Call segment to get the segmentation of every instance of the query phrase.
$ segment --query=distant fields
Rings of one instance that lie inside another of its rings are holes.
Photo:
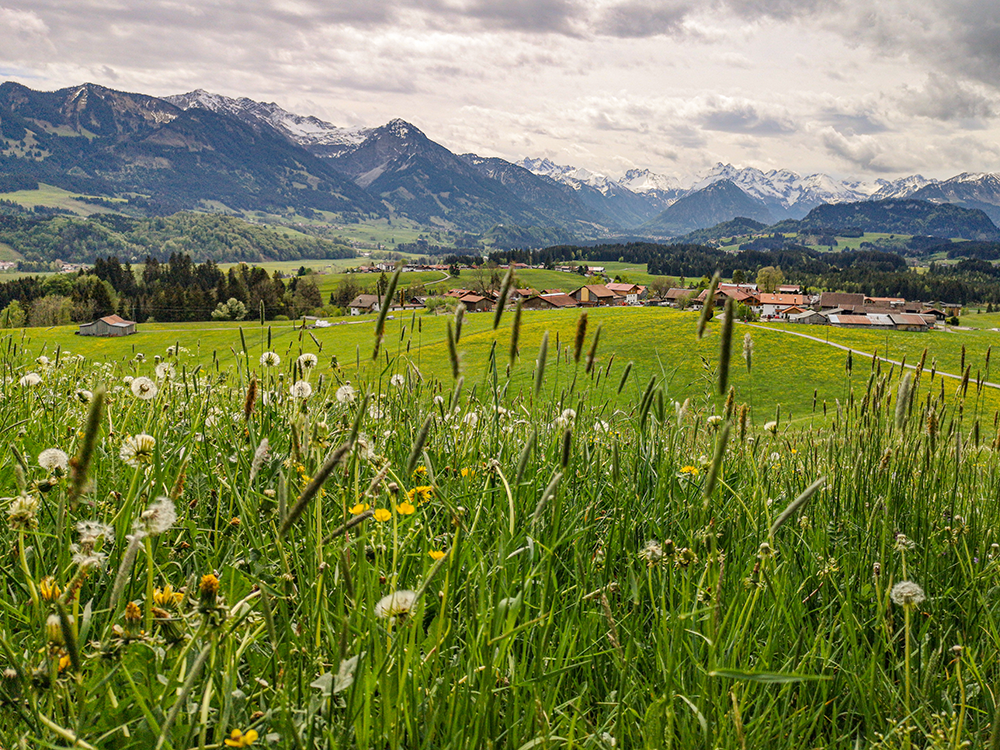
[[[290,323],[202,323],[141,325],[139,334],[119,340],[74,336],[75,327],[28,329],[4,336],[34,355],[53,356],[57,348],[103,361],[131,359],[137,351],[150,359],[177,343],[191,351],[180,362],[189,368],[222,368],[238,362],[257,370],[260,352],[271,349],[287,359],[307,350],[319,354],[324,373],[341,378],[369,377],[381,366],[372,362],[374,316],[343,318],[330,328],[302,331]],[[667,385],[667,394],[678,401],[693,397],[709,408],[721,399],[709,397],[719,355],[718,323],[711,324],[702,342],[694,338],[697,314],[662,308],[608,308],[588,310],[587,350],[598,325],[602,326],[594,376],[600,393],[614,404],[635,404],[651,378]],[[853,372],[849,378],[845,368],[847,353],[824,344],[784,334],[775,328],[761,329],[737,324],[734,336],[731,377],[742,400],[752,403],[755,422],[769,421],[780,404],[783,418],[811,419],[815,392],[817,414],[848,397],[850,388],[866,386],[872,362],[859,353],[853,357]],[[550,344],[545,386],[551,397],[561,401],[575,379],[587,376],[572,360],[572,346],[580,310],[523,312],[519,356],[511,368],[510,388],[530,392],[541,338],[548,331]],[[445,325],[453,316],[405,314],[388,321],[383,351],[406,358],[422,376],[451,380]],[[925,346],[929,348],[926,370],[937,360],[939,370],[959,374],[962,344],[975,379],[977,368],[985,371],[985,350],[999,338],[991,331],[889,333],[889,356],[917,363]],[[505,313],[498,331],[492,331],[493,314],[467,314],[458,345],[466,387],[491,388],[490,351],[494,350],[497,371],[506,373],[513,314]],[[885,334],[821,327],[786,328],[842,343],[868,354],[884,351]],[[749,332],[753,340],[752,370],[748,375],[742,355],[743,335]],[[1000,406],[1000,392],[984,389],[982,407],[992,412]],[[946,381],[944,390],[950,399],[959,385],[957,381]],[[618,390],[628,362],[634,363],[619,395]],[[247,349],[244,356],[239,330],[242,326]],[[330,370],[331,357],[336,357],[340,370]]]
[[[83,202],[75,199],[80,193],[73,193],[57,187],[41,183],[38,190],[26,190],[4,193],[0,193],[0,199],[12,201],[28,208],[39,206],[67,209],[80,216],[84,216],[96,213],[108,213],[111,209]]]

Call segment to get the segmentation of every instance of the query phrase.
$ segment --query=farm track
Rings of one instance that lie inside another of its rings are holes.
[[[856,349],[839,343],[831,342],[822,338],[802,333],[769,327],[761,324],[747,323],[748,327],[804,338],[859,355],[859,356],[872,358],[873,354]],[[917,366],[910,364],[904,365],[901,361],[879,356],[880,361],[914,370]],[[957,380],[961,380],[963,376],[936,370],[937,375]],[[1000,390],[1000,384],[984,381],[981,385]]]

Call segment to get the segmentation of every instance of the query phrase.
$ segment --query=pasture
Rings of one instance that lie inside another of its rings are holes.
[[[306,332],[279,325],[152,325],[128,340],[84,339],[64,329],[0,335],[0,431],[8,447],[0,460],[0,542],[9,553],[0,567],[0,739],[10,747],[146,748],[733,748],[955,748],[1000,742],[994,687],[1000,677],[1000,627],[995,600],[1000,574],[1000,483],[992,393],[911,373],[774,330],[736,326],[728,349],[718,320],[699,341],[696,315],[661,309],[594,309],[582,325],[579,311],[524,313],[516,330],[506,313],[495,332],[491,314],[444,318],[408,315],[388,320],[376,354],[375,320]],[[987,340],[969,339],[966,357],[985,360]],[[754,338],[750,368],[740,355],[746,332]]]

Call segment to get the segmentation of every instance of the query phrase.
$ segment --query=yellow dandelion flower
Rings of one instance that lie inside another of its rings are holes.
[[[428,554],[432,559],[436,561],[442,559],[446,554],[446,552],[441,550],[431,550]]]
[[[349,511],[352,515],[357,515],[362,513],[371,507],[366,503],[359,502],[350,508]]]
[[[419,476],[426,475],[427,471],[426,466],[422,465],[418,465],[413,472],[413,476]]]
[[[475,469],[467,468],[462,468],[460,471],[461,476],[470,478],[475,476]]]
[[[379,508],[374,511],[374,519],[379,522],[384,522],[389,521],[392,517],[392,513],[387,509],[383,508]]]
[[[45,601],[53,601],[59,597],[62,591],[52,576],[46,576],[39,582],[39,590],[42,597]]]
[[[153,599],[156,604],[162,607],[177,607],[183,602],[184,594],[173,589],[172,585],[168,583],[162,589],[158,588],[154,589]]]
[[[403,501],[402,503],[398,504],[396,508],[399,513],[403,515],[409,515],[414,513],[417,508],[408,501]]]
[[[67,654],[63,653],[59,660],[57,670],[61,672],[71,665],[71,657]]]
[[[250,729],[245,733],[238,729],[233,729],[229,738],[225,738],[225,745],[230,747],[241,748],[250,747],[258,738],[258,734],[256,730]]]
[[[680,470],[680,474],[685,475],[697,476],[701,473],[699,467],[691,465],[685,465]]]

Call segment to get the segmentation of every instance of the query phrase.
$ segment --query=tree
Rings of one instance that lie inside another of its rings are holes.
[[[756,279],[757,286],[759,291],[767,293],[775,293],[784,280],[784,276],[780,268],[781,267],[767,266],[759,269]]]
[[[670,288],[670,283],[668,279],[663,277],[656,277],[649,286],[651,294],[656,298],[662,298]]]
[[[29,324],[33,327],[44,327],[60,325],[65,325],[71,322],[71,314],[75,306],[69,297],[58,295],[48,295],[32,302],[29,309]]]
[[[216,320],[242,320],[246,318],[247,312],[246,304],[234,298],[230,298],[226,303],[219,303],[216,308],[211,314],[211,317]]]
[[[13,300],[0,314],[0,329],[19,328],[24,327],[26,320],[26,313],[18,300]]]
[[[737,269],[733,271],[732,278],[732,282],[736,284],[741,284],[745,283],[745,272],[741,269]]]

